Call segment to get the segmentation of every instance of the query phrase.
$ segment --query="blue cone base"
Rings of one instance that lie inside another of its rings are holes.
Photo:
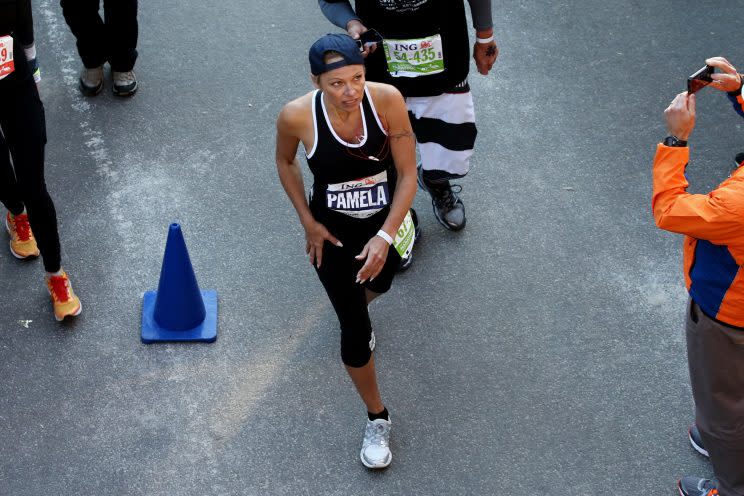
[[[141,339],[143,343],[148,344],[158,342],[212,342],[216,340],[217,334],[217,292],[213,290],[202,290],[201,293],[206,312],[206,316],[203,322],[195,328],[183,331],[177,331],[161,328],[153,318],[157,291],[147,291],[144,295],[143,306]]]

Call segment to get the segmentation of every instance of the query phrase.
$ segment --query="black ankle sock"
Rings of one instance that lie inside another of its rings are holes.
[[[380,413],[374,414],[370,412],[368,412],[368,417],[370,421],[373,421],[377,419],[383,419],[389,421],[389,415],[388,411],[385,407]]]

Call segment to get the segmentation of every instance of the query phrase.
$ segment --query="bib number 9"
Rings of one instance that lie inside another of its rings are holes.
[[[0,36],[0,79],[3,79],[14,71],[13,48],[13,38],[9,36]]]

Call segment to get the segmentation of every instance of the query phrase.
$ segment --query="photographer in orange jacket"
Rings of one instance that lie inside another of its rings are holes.
[[[686,191],[688,184],[684,173],[690,158],[687,141],[695,125],[695,95],[685,92],[676,96],[664,113],[669,135],[657,148],[653,166],[653,211],[657,227],[684,235],[684,276],[690,297],[686,320],[687,350],[692,389],[696,408],[696,419],[689,432],[690,440],[697,451],[711,458],[717,481],[685,476],[677,487],[682,496],[744,496],[744,165],[744,154],[737,155],[737,167],[726,180],[708,194],[691,194]],[[727,92],[737,112],[744,117],[744,100],[742,96],[742,77],[726,59],[714,56],[705,63],[722,71],[712,75],[711,87]]]

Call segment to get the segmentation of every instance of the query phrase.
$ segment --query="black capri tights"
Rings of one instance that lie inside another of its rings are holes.
[[[14,216],[22,213],[25,205],[31,228],[37,241],[43,259],[45,270],[56,273],[60,268],[60,248],[55,207],[46,187],[44,176],[44,149],[46,141],[46,134],[44,110],[35,84],[31,78],[26,78],[15,84],[5,84],[0,87],[0,95],[4,100],[0,108],[0,201]]]
[[[324,245],[321,268],[316,270],[338,317],[341,330],[341,355],[343,363],[350,367],[363,367],[369,362],[374,346],[374,337],[368,312],[365,288],[376,293],[384,293],[389,289],[400,261],[400,257],[394,247],[390,247],[386,261],[381,272],[374,280],[359,284],[355,282],[357,273],[363,267],[363,262],[353,258],[361,252],[358,246],[338,247],[326,241]]]

